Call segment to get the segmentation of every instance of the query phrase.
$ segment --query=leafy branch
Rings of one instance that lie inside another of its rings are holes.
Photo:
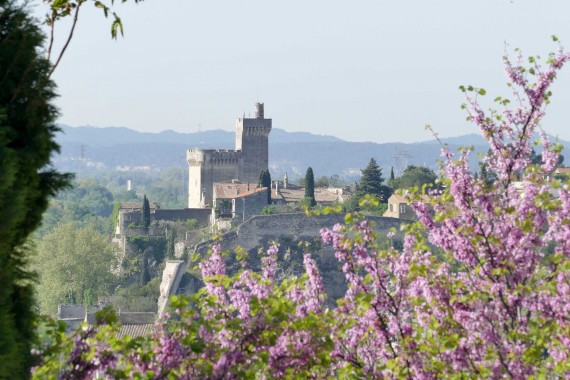
[[[118,14],[111,9],[116,0],[111,0],[110,6],[99,0],[44,0],[49,6],[50,11],[46,16],[45,22],[50,27],[49,42],[47,53],[47,59],[51,61],[55,38],[55,26],[59,21],[68,17],[72,17],[72,24],[70,28],[64,45],[57,56],[49,74],[50,77],[57,68],[69,45],[73,37],[79,16],[79,11],[82,5],[88,1],[92,2],[96,8],[101,9],[105,18],[111,16],[113,20],[111,24],[111,35],[112,39],[116,39],[119,33],[124,37],[124,29],[122,21]],[[134,0],[136,4],[144,0]],[[125,3],[129,0],[121,0],[121,3]]]

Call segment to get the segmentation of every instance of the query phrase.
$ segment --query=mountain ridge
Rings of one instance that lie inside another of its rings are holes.
[[[331,136],[316,135],[309,132],[289,132],[274,127],[269,139],[269,167],[273,178],[281,178],[286,172],[291,178],[304,176],[307,167],[311,166],[317,177],[337,174],[348,180],[358,179],[361,169],[366,167],[371,157],[376,160],[386,176],[393,166],[397,176],[408,165],[426,166],[437,170],[442,144],[447,144],[452,151],[456,151],[462,146],[474,146],[474,153],[485,153],[488,149],[488,144],[478,135],[474,134],[413,143],[402,143],[350,142]],[[62,132],[57,134],[56,140],[61,146],[61,153],[54,157],[54,164],[59,170],[70,171],[85,170],[86,167],[128,170],[140,169],[159,170],[171,167],[186,167],[186,152],[190,147],[232,149],[235,145],[235,133],[219,129],[199,132],[185,133],[167,130],[158,133],[142,132],[123,127],[110,127],[102,128],[89,126],[77,127],[61,125]],[[473,158],[472,169],[477,170],[477,161]],[[559,141],[567,148],[570,143]]]

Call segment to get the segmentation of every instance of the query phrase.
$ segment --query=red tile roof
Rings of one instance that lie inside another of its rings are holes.
[[[214,199],[232,199],[239,198],[251,195],[264,190],[268,188],[258,188],[256,184],[227,183],[214,183]]]

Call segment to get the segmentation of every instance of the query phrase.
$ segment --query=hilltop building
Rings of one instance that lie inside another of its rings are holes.
[[[237,118],[236,123],[236,139],[235,150],[213,149],[203,149],[195,148],[187,150],[187,159],[189,166],[189,181],[188,208],[202,208],[213,207],[213,191],[214,183],[227,182],[235,179],[242,183],[257,185],[261,171],[268,169],[268,139],[272,126],[272,120],[264,118],[264,103],[255,103],[255,109],[254,118]]]

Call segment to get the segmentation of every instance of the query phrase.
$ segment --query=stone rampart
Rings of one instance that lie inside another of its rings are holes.
[[[346,281],[339,268],[339,264],[331,247],[321,245],[320,230],[326,227],[332,228],[336,223],[343,223],[345,215],[324,215],[313,217],[307,217],[303,212],[293,214],[263,215],[253,216],[234,230],[222,235],[219,241],[223,251],[228,250],[232,252],[226,260],[228,274],[232,275],[241,268],[233,253],[238,246],[244,248],[248,253],[248,266],[252,269],[258,271],[262,267],[258,249],[266,250],[272,242],[277,242],[280,246],[278,258],[277,278],[280,279],[291,276],[297,276],[304,273],[303,262],[303,254],[306,249],[311,252],[320,270],[328,297],[329,306],[335,306],[335,300],[343,296],[346,290]],[[375,222],[379,236],[386,236],[387,232],[394,228],[399,232],[402,221],[397,219],[371,216],[366,218]],[[210,240],[200,243],[194,247],[194,252],[204,256],[214,242]],[[301,242],[306,242],[309,248],[300,247]]]
[[[193,219],[197,220],[200,226],[205,226],[209,225],[210,221],[211,213],[211,209],[197,208],[187,208],[183,209],[158,209],[154,214],[154,221],[185,221]]]
[[[220,241],[223,250],[234,250],[238,245],[248,251],[253,250],[256,254],[259,247],[266,248],[271,241],[281,242],[286,241],[314,241],[319,238],[321,229],[326,227],[331,228],[337,223],[344,223],[344,214],[332,214],[309,217],[304,213],[293,213],[293,214],[259,215],[250,218],[234,230],[222,235]],[[387,232],[393,228],[399,231],[402,220],[372,216],[366,218],[375,222],[377,231]],[[194,247],[194,252],[201,254],[206,253],[213,242],[211,240],[200,243]]]
[[[175,294],[186,269],[186,262],[179,260],[167,260],[163,272],[162,281],[160,285],[160,294],[158,302],[158,314],[161,315],[164,311],[170,296]]]

